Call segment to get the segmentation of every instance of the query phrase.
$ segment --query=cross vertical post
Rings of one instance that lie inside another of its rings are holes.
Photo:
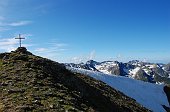
[[[19,39],[19,44],[21,48],[21,40],[26,38],[21,37],[21,34],[18,35],[20,36],[14,39]]]

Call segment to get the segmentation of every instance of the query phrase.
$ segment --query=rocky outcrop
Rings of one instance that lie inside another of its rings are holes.
[[[25,47],[18,47],[14,52],[13,50],[14,53],[23,54],[32,55],[32,53],[28,51],[27,50]]]
[[[169,101],[169,106],[170,104],[170,85],[168,85],[164,87],[164,92],[166,93],[168,101]],[[168,112],[170,112],[170,108],[163,105],[164,109]]]

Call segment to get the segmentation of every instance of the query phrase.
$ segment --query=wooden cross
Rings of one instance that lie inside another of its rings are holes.
[[[21,37],[21,34],[18,35],[20,36],[14,39],[19,39],[19,42],[21,48],[21,40],[26,38]]]

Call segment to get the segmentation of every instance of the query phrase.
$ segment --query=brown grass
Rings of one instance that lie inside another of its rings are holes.
[[[3,112],[4,111],[4,107],[3,103],[0,102],[0,112]]]

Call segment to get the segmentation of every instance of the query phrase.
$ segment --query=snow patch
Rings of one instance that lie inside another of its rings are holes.
[[[134,78],[136,74],[140,69],[140,67],[136,67],[135,69],[131,69],[129,72],[131,73],[128,74],[130,74],[132,78]]]
[[[153,64],[149,64],[151,65],[147,65],[145,66],[151,69],[158,67],[160,66]]]
[[[109,70],[108,69],[112,67],[118,66],[118,64],[112,61],[108,61],[108,62],[101,63],[100,65],[95,65],[95,68],[99,71],[106,74],[110,74],[111,75],[113,73],[109,72]]]
[[[165,112],[164,108],[161,106],[164,105],[168,107],[169,107],[169,104],[165,93],[163,90],[164,85],[158,85],[150,83],[142,82],[144,81],[135,80],[130,78],[113,75],[112,76],[110,75],[104,74],[100,72],[97,72],[83,69],[73,68],[67,67],[67,69],[72,70],[70,71],[80,73],[86,75],[87,75],[94,78],[98,80],[100,80],[106,83],[113,88],[114,88],[122,92],[126,95],[134,99],[139,103],[145,107],[155,112]],[[132,73],[136,73],[139,69],[140,68],[136,68]]]

